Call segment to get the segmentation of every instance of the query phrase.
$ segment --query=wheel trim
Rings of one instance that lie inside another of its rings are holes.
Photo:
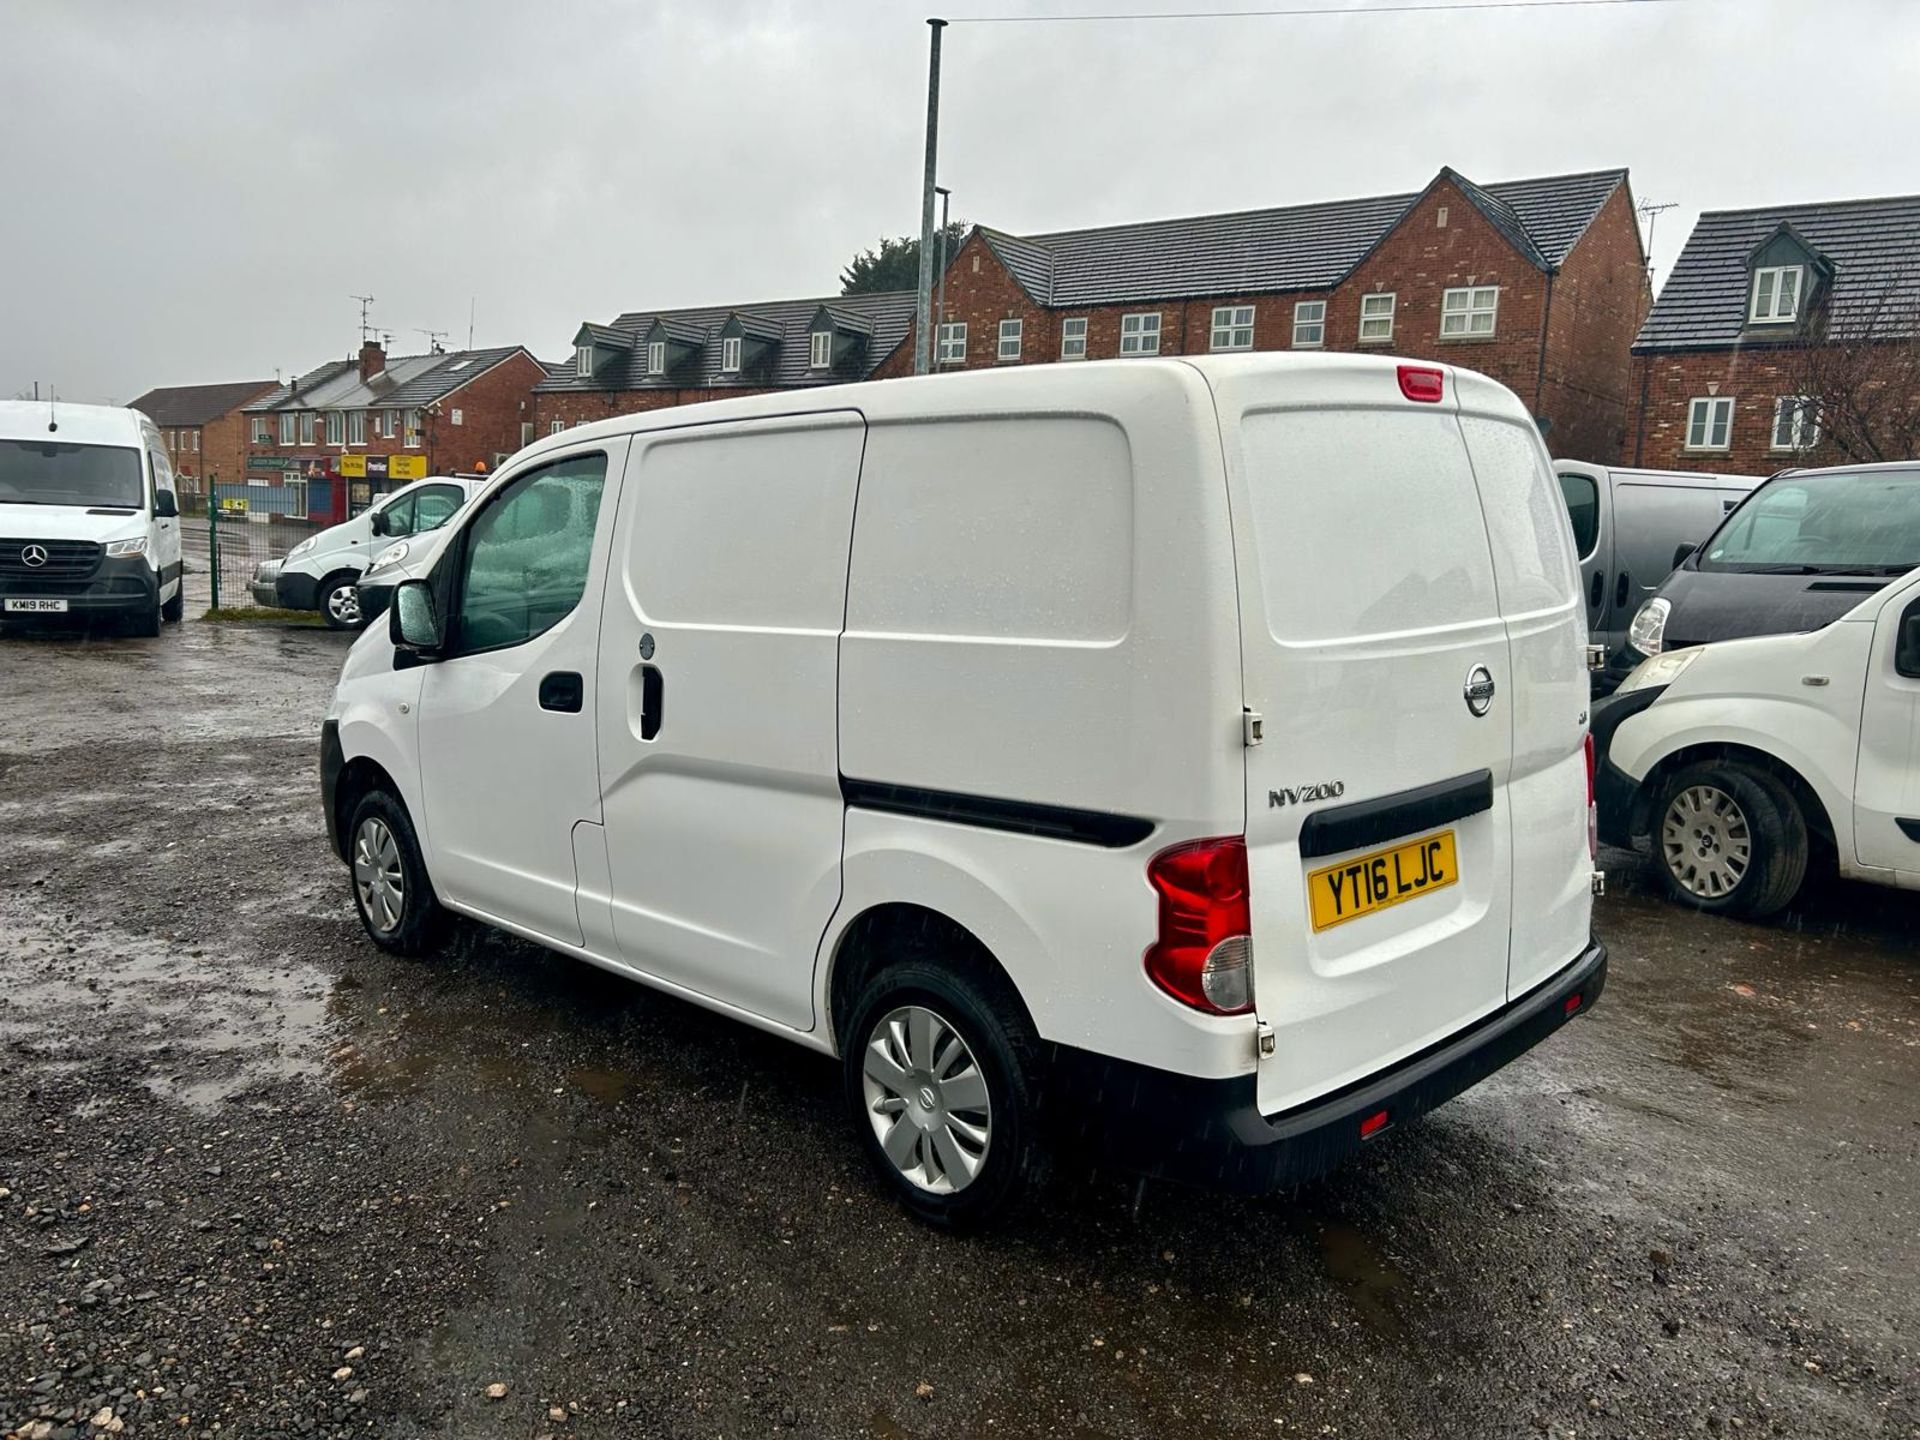
[[[354,884],[363,917],[376,934],[387,935],[398,929],[405,907],[405,884],[397,843],[389,827],[378,817],[369,817],[361,823],[355,836],[352,866]]]
[[[1753,837],[1747,816],[1731,795],[1708,783],[1688,787],[1674,796],[1662,821],[1661,842],[1663,859],[1672,878],[1687,893],[1704,900],[1722,900],[1734,895],[1750,871],[1753,860]]]
[[[328,594],[326,601],[327,611],[332,618],[344,624],[357,623],[360,614],[355,584],[350,583],[334,587]]]
[[[992,1139],[992,1108],[985,1077],[973,1053],[951,1022],[925,1006],[907,1005],[882,1015],[870,1030],[863,1059],[863,1090],[869,1118],[883,1153],[896,1171],[917,1189],[934,1194],[956,1194],[977,1179],[986,1162]]]

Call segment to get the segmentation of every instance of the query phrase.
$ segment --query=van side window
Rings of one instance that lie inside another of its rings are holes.
[[[416,491],[413,497],[414,510],[412,532],[416,534],[429,532],[442,527],[458,508],[462,499],[462,492],[458,487],[449,485],[430,485]]]
[[[452,628],[453,654],[467,654],[522,644],[546,632],[575,609],[584,593],[607,467],[605,453],[575,455],[522,475],[500,492],[474,519],[466,534]]]
[[[383,507],[380,513],[383,526],[381,533],[383,538],[391,539],[409,536],[414,532],[414,518],[415,496],[410,494]]]
[[[1589,476],[1574,473],[1560,473],[1558,477],[1571,521],[1578,558],[1583,561],[1591,557],[1597,542],[1599,515],[1597,483]]]

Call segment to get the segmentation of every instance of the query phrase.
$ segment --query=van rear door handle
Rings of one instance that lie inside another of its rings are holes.
[[[1615,598],[1615,608],[1626,606],[1629,593],[1630,577],[1628,572],[1623,570],[1619,575],[1616,587]]]
[[[1590,588],[1590,606],[1597,609],[1602,603],[1604,596],[1604,575],[1597,569],[1592,576]]]
[[[539,690],[539,705],[546,710],[567,713],[579,713],[583,707],[583,679],[579,672],[551,672],[541,679]]]
[[[641,667],[642,697],[640,724],[640,738],[644,741],[650,741],[656,738],[660,730],[663,718],[664,683],[662,674],[657,666],[646,664]]]

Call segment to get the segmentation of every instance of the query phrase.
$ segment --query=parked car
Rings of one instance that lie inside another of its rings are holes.
[[[25,401],[0,403],[0,622],[59,617],[116,619],[139,635],[158,636],[164,621],[180,621],[184,609],[182,549],[174,478],[159,429],[146,415],[123,407]]]
[[[1920,563],[1920,464],[1908,462],[1785,472],[1756,489],[1689,555],[1636,614],[1629,631],[1629,645],[1640,657],[1724,639],[1813,630],[1831,623]]]
[[[283,559],[266,561],[256,566],[249,588],[257,605],[321,612],[333,628],[352,629],[363,623],[357,607],[356,584],[374,556],[392,541],[436,530],[488,482],[489,477],[439,476],[417,481],[383,497],[362,513],[296,543]]]
[[[853,1124],[883,1181],[917,1214],[943,1225],[975,1224],[1011,1203],[1038,1169],[1043,1084],[1051,1115],[1128,1166],[1262,1192],[1302,1182],[1480,1080],[1594,1003],[1606,958],[1593,938],[1585,629],[1565,509],[1529,413],[1509,390],[1473,372],[1361,356],[1271,354],[1082,364],[838,387],[622,416],[545,438],[513,457],[483,499],[455,518],[429,575],[397,586],[388,618],[352,648],[322,728],[325,821],[373,943],[409,955],[430,949],[444,906],[840,1058]]]
[[[1644,657],[1628,647],[1627,628],[1634,615],[1673,570],[1678,555],[1712,530],[1765,477],[1637,469],[1561,460],[1554,463],[1573,525],[1592,643],[1605,646],[1605,667],[1595,677],[1596,692],[1611,691]]]
[[[1594,735],[1601,758],[1597,789],[1601,835],[1613,844],[1650,840],[1655,864],[1670,895],[1696,908],[1752,917],[1771,916],[1793,901],[1815,853],[1832,856],[1841,876],[1920,889],[1920,570],[1914,571],[1821,629],[1670,650],[1643,663],[1612,697],[1595,708]]]
[[[360,624],[370,624],[386,613],[394,589],[405,580],[423,576],[430,570],[450,533],[443,527],[436,531],[397,541],[378,553],[356,584],[356,600]]]

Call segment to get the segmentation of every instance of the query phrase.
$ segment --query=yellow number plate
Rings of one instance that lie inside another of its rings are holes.
[[[1458,882],[1454,831],[1447,830],[1311,872],[1308,877],[1312,930],[1318,932]]]

